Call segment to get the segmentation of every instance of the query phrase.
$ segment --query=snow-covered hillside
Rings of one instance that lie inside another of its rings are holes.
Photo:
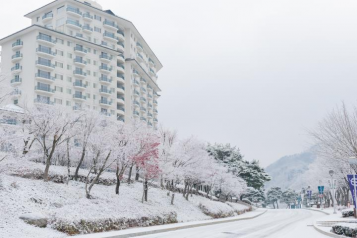
[[[268,189],[272,187],[280,187],[283,189],[301,189],[301,187],[305,185],[301,184],[302,178],[309,168],[309,165],[315,161],[316,157],[312,149],[309,150],[302,153],[283,157],[277,161],[266,168],[266,172],[272,177],[272,181],[265,183],[265,188]]]
[[[138,226],[145,226],[168,223],[210,219],[214,217],[234,216],[243,213],[249,207],[235,203],[224,203],[210,200],[201,196],[195,195],[189,197],[188,202],[180,193],[176,194],[174,205],[171,205],[171,197],[167,196],[168,191],[157,188],[150,187],[148,202],[142,203],[142,183],[138,182],[129,185],[124,183],[121,187],[119,196],[115,194],[115,186],[96,185],[93,189],[93,199],[87,199],[85,195],[84,183],[80,182],[70,181],[68,185],[62,183],[46,182],[42,180],[30,179],[28,175],[38,173],[35,171],[43,170],[44,165],[27,161],[17,161],[9,159],[1,162],[0,185],[0,237],[12,238],[25,237],[47,238],[52,237],[66,237],[66,234],[57,230],[61,230],[73,233],[98,231],[116,229],[123,229]],[[48,228],[40,228],[29,225],[19,218],[21,216],[43,217],[48,220]],[[54,166],[51,169],[51,176],[66,175],[66,168]],[[106,179],[115,179],[115,175],[108,172],[102,176]],[[87,171],[79,171],[84,175]]]

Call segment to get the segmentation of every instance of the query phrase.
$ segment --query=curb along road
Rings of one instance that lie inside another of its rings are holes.
[[[100,234],[91,234],[99,238],[125,238],[141,236],[155,234],[173,231],[186,229],[199,227],[213,225],[225,223],[234,222],[243,220],[247,220],[256,218],[266,213],[269,210],[266,210],[254,216],[250,217],[237,218],[235,219],[223,220],[208,222],[196,224],[177,226],[177,227],[162,228],[161,230],[158,226],[158,230],[139,231],[134,233],[118,235],[112,234],[107,234],[103,233],[103,236],[100,236]],[[83,236],[76,236],[74,237],[81,238],[91,238],[91,235],[87,235]]]
[[[322,234],[326,235],[327,236],[337,238],[345,237],[347,236],[343,236],[335,234],[334,233],[325,231],[321,229],[317,226],[317,225],[315,220],[313,224],[314,229],[321,233]],[[328,213],[320,210],[308,209],[304,209],[306,210],[318,212],[322,213],[326,215],[331,215]]]

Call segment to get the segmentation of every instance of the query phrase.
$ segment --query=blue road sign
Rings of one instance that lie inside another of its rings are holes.
[[[356,192],[357,180],[357,175],[347,175],[347,177],[349,184],[351,193],[353,198],[354,205],[356,208],[356,196],[357,190]]]

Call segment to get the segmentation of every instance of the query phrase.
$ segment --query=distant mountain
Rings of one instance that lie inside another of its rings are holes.
[[[303,183],[303,177],[304,173],[308,170],[309,165],[315,162],[316,156],[311,149],[302,153],[283,157],[266,168],[266,172],[273,178],[270,182],[266,183],[265,188],[268,189],[272,187],[280,187],[284,189],[290,188],[296,190],[300,190]]]

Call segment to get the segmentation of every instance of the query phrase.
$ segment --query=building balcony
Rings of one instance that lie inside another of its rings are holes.
[[[125,72],[125,66],[121,64],[117,64],[117,72],[121,74],[124,74]]]
[[[134,107],[138,108],[139,110],[140,108],[140,103],[138,101],[134,101]]]
[[[108,117],[111,117],[112,116],[111,113],[107,112],[103,112],[105,111],[101,112],[101,115]]]
[[[14,74],[19,74],[22,70],[22,66],[15,66],[11,68],[11,72]]]
[[[118,32],[116,31],[118,31],[118,27],[114,21],[110,21],[106,20],[103,22],[103,26],[108,29],[111,30]]]
[[[112,105],[112,101],[108,100],[100,100],[99,103],[101,106],[108,107]]]
[[[148,106],[149,109],[152,109],[153,107],[153,105],[149,103]]]
[[[156,77],[156,72],[152,69],[150,67],[149,73],[151,76]]]
[[[74,70],[73,72],[74,76],[81,78],[85,78],[87,76],[85,72],[80,70]]]
[[[36,51],[38,55],[47,57],[54,58],[56,55],[56,53],[44,48],[37,48]]]
[[[158,101],[156,100],[152,101],[154,102],[154,105],[158,105]]]
[[[106,66],[107,65],[103,65],[99,67],[100,71],[104,73],[110,73],[112,71],[112,67]]]
[[[37,36],[37,41],[42,44],[44,44],[50,46],[55,46],[55,45],[57,41],[46,35],[41,34]]]
[[[143,56],[139,53],[138,52],[137,57],[138,62],[144,62],[144,60]]]
[[[134,96],[136,97],[140,97],[140,93],[136,90],[134,90]]]
[[[117,31],[118,39],[123,42],[125,41],[125,36],[123,31],[119,30]]]
[[[153,110],[153,111],[156,116],[158,114],[158,110],[156,109]]]
[[[36,92],[39,93],[47,95],[49,95],[49,96],[54,94],[55,92],[55,90],[50,88],[51,87],[41,86],[36,86],[35,89]]]
[[[22,78],[15,78],[11,80],[11,85],[13,86],[17,86],[21,84],[22,82]]]
[[[54,83],[55,81],[55,77],[51,77],[51,75],[50,74],[42,73],[36,73],[35,76],[35,78],[39,81],[47,83]]]
[[[73,106],[73,110],[76,111],[83,111],[85,110],[81,107],[83,106]]]
[[[117,86],[117,92],[123,95],[125,94],[125,87],[120,85],[121,86]]]
[[[134,77],[140,77],[139,72],[138,71],[134,69],[133,72]]]
[[[122,55],[119,55],[117,58],[117,62],[119,63],[123,63],[121,64],[125,63],[125,60],[124,55],[120,54]]]
[[[83,18],[85,21],[89,21],[89,22],[93,20],[94,18],[92,15],[88,13],[84,13],[83,15],[82,13]]]
[[[125,121],[124,117],[118,117],[117,120],[122,122],[126,122]]]
[[[23,42],[20,40],[18,40],[12,44],[12,48],[13,50],[17,50],[23,47]]]
[[[42,18],[43,23],[46,23],[52,20],[53,18],[53,13],[47,13],[49,14],[45,14]]]
[[[121,84],[125,84],[125,76],[122,74],[118,74],[117,72],[117,78],[118,82],[123,83]]]
[[[150,94],[148,94],[148,97],[149,99],[153,99],[153,96]]]
[[[82,26],[78,21],[68,20],[67,19],[66,24],[67,26],[74,29],[79,30],[83,29],[82,28]]]
[[[120,40],[116,37],[114,33],[105,32],[103,35],[103,38],[110,41],[114,42],[118,42],[116,41]]]
[[[140,109],[142,112],[146,112],[148,110],[144,107],[140,107]]]
[[[83,40],[86,40],[86,38],[83,34],[79,33],[76,33],[75,37]]]
[[[124,53],[124,49],[125,47],[123,42],[118,41],[117,46],[117,50],[122,53]]]
[[[19,53],[17,53],[13,55],[12,58],[12,62],[14,63],[19,61],[22,60],[23,56],[23,54]]]
[[[85,49],[84,48],[84,47],[77,46],[75,47],[74,48],[74,52],[80,55],[85,55],[89,52]]]
[[[141,117],[140,120],[143,121],[147,122],[147,119],[145,117]]]
[[[85,90],[87,87],[87,85],[82,82],[78,81],[76,82],[74,82],[73,85],[74,88],[80,90]]]
[[[87,62],[82,59],[80,59],[76,58],[75,60],[74,58],[74,64],[81,67],[85,67],[87,64]]]
[[[149,64],[151,67],[155,67],[155,64],[153,60],[149,58]]]
[[[148,126],[151,127],[154,125],[150,122],[148,122]]]
[[[108,85],[112,83],[112,78],[110,77],[100,77],[99,80],[102,84],[104,84]]]
[[[68,6],[66,10],[68,14],[69,15],[77,17],[82,17],[82,12],[77,8],[69,7]]]
[[[123,107],[117,107],[117,114],[119,114],[121,116],[125,116],[125,108]]]
[[[99,88],[99,93],[102,95],[107,96],[111,96],[112,94],[111,90],[109,89],[101,88],[100,90]]]
[[[17,89],[14,89],[10,94],[10,95],[12,99],[16,99],[20,97],[22,94],[21,90]]]
[[[140,81],[144,87],[144,84],[145,86],[147,82],[146,79],[142,78],[141,77]]]
[[[51,100],[39,99],[34,99],[34,103],[37,104],[41,104],[54,105],[54,102],[49,101]]]
[[[142,93],[146,93],[148,91],[143,87],[141,87],[141,91]]]
[[[134,111],[133,114],[134,117],[138,118],[140,115],[140,113],[136,111]]]
[[[138,42],[137,43],[137,51],[139,52],[143,52],[143,50],[144,50],[142,45]]]
[[[158,123],[158,119],[154,118],[153,122],[154,121],[156,123]]]
[[[39,68],[41,68],[45,70],[49,70],[51,71],[55,69],[55,65],[50,62],[50,61],[49,61],[40,60],[36,61],[36,66]]]
[[[125,98],[122,96],[117,96],[117,103],[121,105],[125,105]]]
[[[86,25],[82,27],[83,32],[91,34],[92,32],[93,34],[93,28],[87,25]]]
[[[140,88],[140,83],[136,80],[134,80],[134,86],[138,88]]]
[[[87,99],[85,95],[81,94],[73,94],[73,99],[77,101],[81,101],[82,102],[87,100],[85,99]]]
[[[105,55],[103,54],[99,56],[102,61],[107,63],[112,62],[110,61],[114,58],[113,57],[109,55]]]

